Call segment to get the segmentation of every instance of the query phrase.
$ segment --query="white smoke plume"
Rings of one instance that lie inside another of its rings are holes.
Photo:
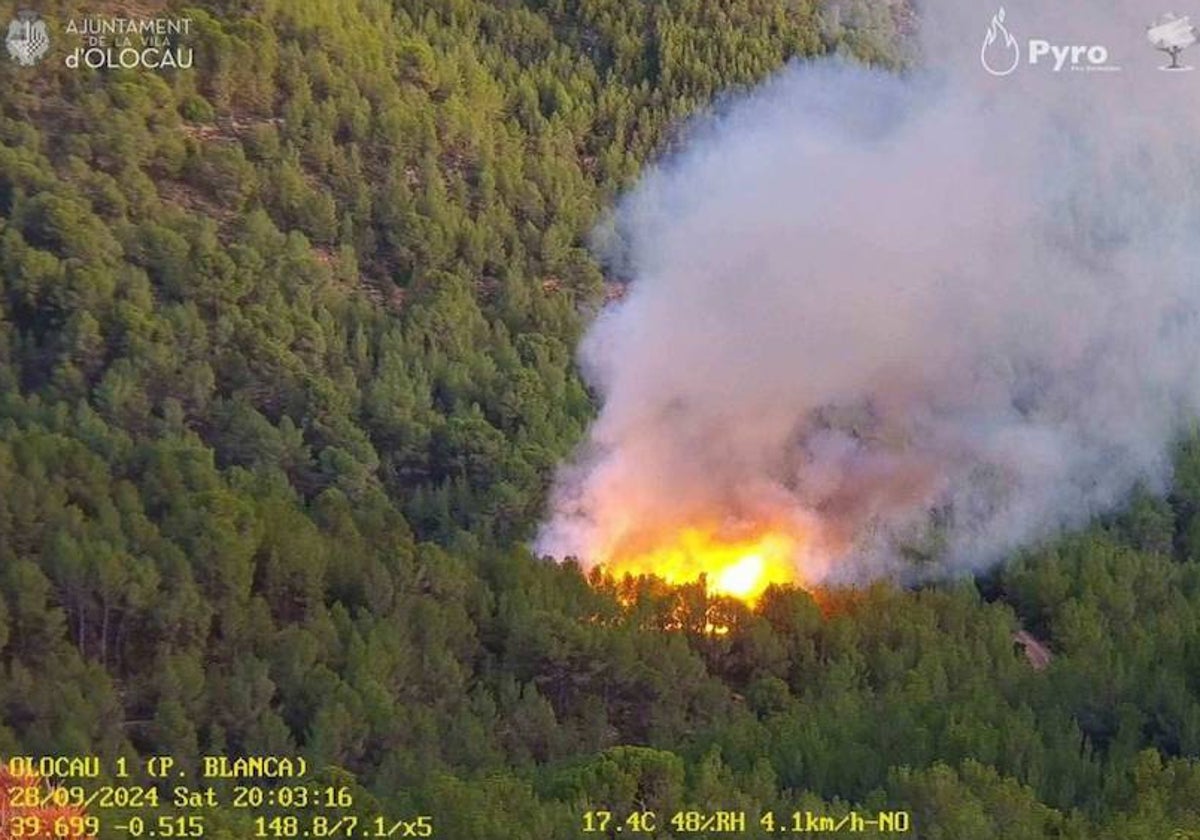
[[[561,471],[537,548],[545,554],[590,562],[612,546],[700,518],[797,520],[820,535],[806,573],[832,581],[912,572],[902,546],[933,546],[920,574],[977,568],[1020,546],[1109,510],[1139,481],[1160,489],[1170,473],[1169,444],[1200,407],[1200,73],[1159,71],[1164,58],[1146,41],[1147,13],[1142,2],[1008,2],[1006,21],[1022,50],[1018,69],[1001,79],[984,72],[979,50],[995,8],[923,8],[919,66],[893,75],[835,60],[793,66],[693,128],[683,150],[651,169],[614,212],[606,253],[633,279],[628,295],[596,320],[581,349],[581,364],[603,408],[575,460]],[[1052,55],[1029,65],[1029,39],[1106,48],[1108,70],[1067,62],[1056,73]]]

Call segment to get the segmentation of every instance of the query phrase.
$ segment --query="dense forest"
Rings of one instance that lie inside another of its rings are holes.
[[[0,65],[0,754],[173,755],[190,768],[206,753],[306,755],[320,779],[351,780],[359,801],[391,814],[432,814],[436,838],[539,840],[580,836],[585,809],[731,808],[844,814],[850,809],[910,809],[920,838],[1162,838],[1200,834],[1200,437],[1179,442],[1174,488],[1166,499],[1140,492],[1120,514],[1026,552],[985,577],[905,589],[892,584],[821,595],[773,588],[755,609],[653,581],[589,582],[577,566],[536,559],[528,549],[555,467],[581,437],[595,406],[572,361],[577,337],[623,278],[606,277],[588,249],[589,230],[643,166],[676,143],[688,116],[793,60],[837,53],[890,67],[905,20],[899,6],[807,0],[225,0],[200,7],[150,2],[101,5],[191,18],[195,68],[160,72]],[[249,837],[246,814],[224,809],[211,815],[209,837]],[[1053,661],[1035,668],[1013,638],[1022,628],[1048,644]],[[53,26],[96,9],[71,1],[37,7]],[[753,820],[743,837],[769,836]],[[729,632],[706,632],[716,615]]]

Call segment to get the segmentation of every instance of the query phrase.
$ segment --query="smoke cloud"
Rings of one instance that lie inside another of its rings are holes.
[[[981,67],[980,47],[995,8],[923,8],[918,69],[895,75],[836,60],[796,65],[692,127],[683,149],[648,172],[599,233],[602,255],[632,280],[627,296],[598,317],[580,349],[581,366],[602,400],[601,411],[578,455],[560,472],[537,547],[542,553],[594,562],[618,547],[697,520],[792,522],[813,536],[803,563],[807,577],[838,581],[888,574],[911,576],[978,568],[1014,549],[1114,508],[1138,481],[1160,490],[1169,476],[1171,442],[1200,408],[1200,73],[1168,72],[1145,36],[1149,21],[1140,2],[1059,2],[1051,11],[1032,1],[1007,6],[1006,22],[1021,48],[1021,64],[1009,76],[993,77]],[[1029,65],[1029,39],[1106,48],[1108,70],[1083,60],[1055,71],[1052,55]]]

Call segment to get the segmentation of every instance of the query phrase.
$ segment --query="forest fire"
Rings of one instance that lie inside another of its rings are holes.
[[[802,536],[787,530],[772,527],[756,530],[719,528],[708,526],[688,526],[667,537],[660,537],[614,551],[599,564],[605,571],[617,577],[625,575],[654,575],[673,585],[696,582],[704,577],[709,592],[715,595],[729,596],[753,605],[771,584],[798,584],[803,582],[795,560],[802,543]]]

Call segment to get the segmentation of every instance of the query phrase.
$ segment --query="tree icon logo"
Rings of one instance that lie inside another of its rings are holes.
[[[1196,43],[1197,39],[1197,28],[1191,25],[1188,16],[1179,17],[1172,13],[1166,13],[1156,22],[1147,27],[1147,37],[1154,48],[1167,54],[1170,59],[1170,63],[1159,68],[1165,71],[1189,71],[1193,67],[1179,64],[1179,58],[1184,49]]]
[[[46,25],[34,11],[22,10],[9,24],[6,39],[6,48],[11,58],[22,66],[31,66],[37,63],[48,51],[50,43]]]
[[[987,72],[996,76],[1006,76],[1016,69],[1020,60],[1020,49],[1016,40],[1004,25],[1006,11],[1001,6],[993,17],[985,35],[980,55],[982,65]]]

